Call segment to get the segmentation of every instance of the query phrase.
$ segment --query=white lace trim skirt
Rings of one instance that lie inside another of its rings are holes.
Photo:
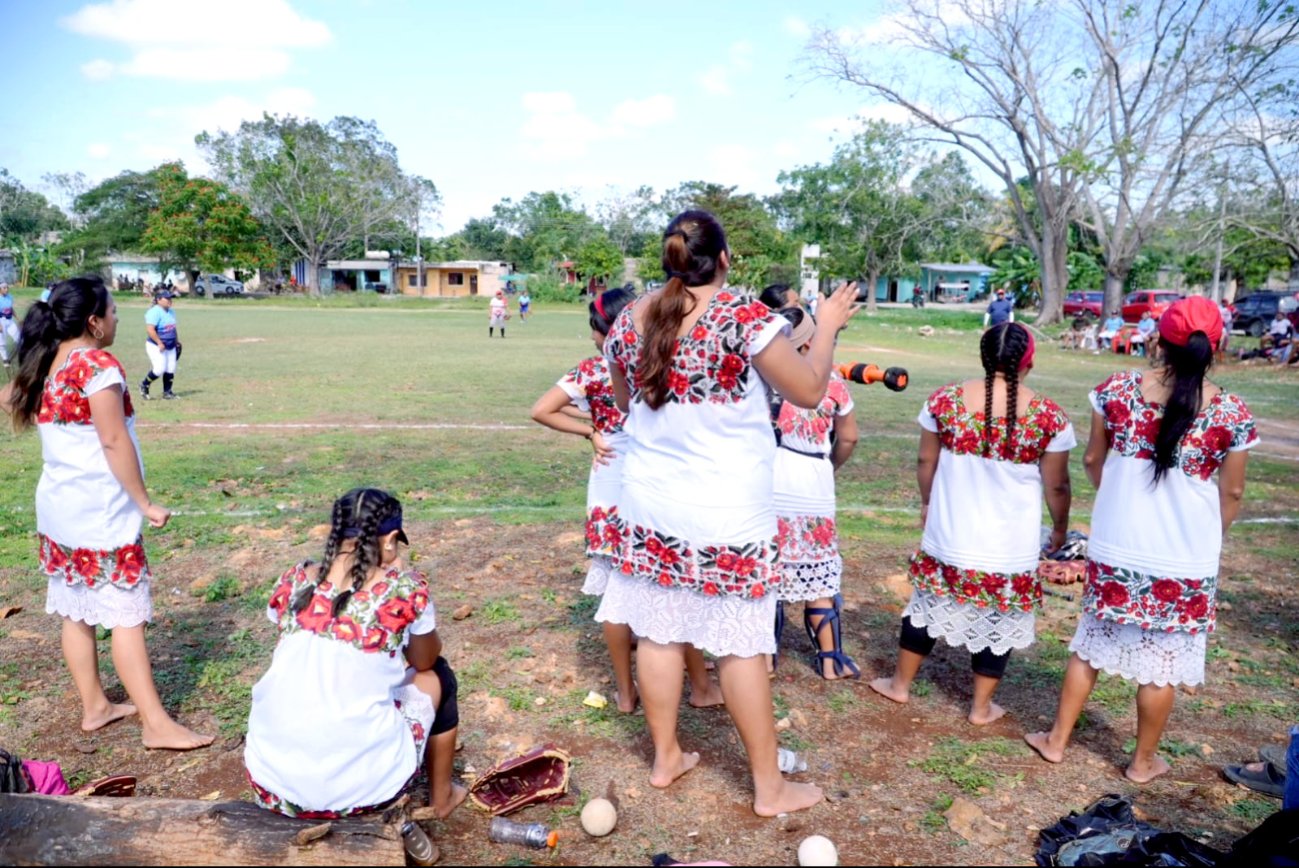
[[[842,557],[837,557],[831,560],[815,562],[779,563],[782,578],[777,590],[778,599],[785,602],[803,602],[835,597],[841,590]]]
[[[1170,632],[1146,630],[1135,624],[1120,624],[1083,613],[1069,649],[1096,669],[1143,684],[1196,686],[1204,683],[1207,646],[1207,633]]]
[[[69,585],[61,578],[49,578],[47,588],[46,613],[62,615],[71,620],[109,629],[116,627],[133,627],[153,620],[152,603],[148,581],[142,581],[131,587],[106,584],[91,588],[83,584]]]
[[[595,556],[590,559],[590,565],[581,592],[586,595],[601,596],[605,593],[611,573],[615,571],[612,558],[601,556]]]
[[[628,624],[637,636],[662,644],[686,643],[717,657],[731,656],[744,657],[774,653],[776,649],[774,630],[776,599],[772,594],[756,600],[730,596],[709,597],[683,588],[666,588],[644,579],[628,577],[620,571],[611,570],[599,610],[595,616],[596,622]]]
[[[1013,650],[1027,648],[1035,642],[1035,613],[1014,609],[1004,612],[993,607],[983,608],[918,589],[914,592],[902,616],[911,618],[913,625],[925,628],[931,637],[942,640],[953,647],[964,647],[974,654],[988,649],[997,656],[1003,655]]]

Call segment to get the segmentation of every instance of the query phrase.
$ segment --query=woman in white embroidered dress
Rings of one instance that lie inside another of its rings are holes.
[[[623,428],[626,415],[615,402],[607,361],[601,354],[580,363],[537,400],[532,410],[533,420],[557,431],[579,435],[591,442],[595,454],[588,480],[586,532],[587,556],[592,561],[581,592],[602,597],[624,529],[617,508],[626,438]],[[603,632],[614,670],[617,708],[624,713],[634,713],[639,703],[632,671],[633,631],[625,624],[605,622]],[[636,298],[632,290],[624,287],[605,291],[588,305],[592,341],[601,353],[609,330],[625,306]],[[721,692],[709,676],[702,653],[693,648],[687,651],[687,668],[692,688],[690,702],[695,708],[722,704]],[[566,412],[574,408],[589,416],[589,423]]]
[[[1217,306],[1202,296],[1177,301],[1159,318],[1158,370],[1150,377],[1138,371],[1116,373],[1091,392],[1092,426],[1084,462],[1089,476],[1097,487],[1081,618],[1073,641],[1057,714],[1051,731],[1028,734],[1025,739],[1046,760],[1059,763],[1100,670],[1138,682],[1136,749],[1124,775],[1143,784],[1170,770],[1156,751],[1175,700],[1175,685],[1203,684],[1207,634],[1215,628],[1217,578],[1223,537],[1238,513],[1244,492],[1247,451],[1259,442],[1253,419],[1244,402],[1205,379],[1224,327]]]
[[[699,755],[682,751],[676,729],[686,645],[717,655],[723,696],[746,749],[754,781],[754,812],[767,817],[812,806],[823,797],[818,787],[784,781],[779,770],[770,685],[763,655],[774,653],[775,586],[778,582],[775,514],[771,506],[774,451],[766,383],[799,406],[816,406],[824,395],[830,374],[836,332],[852,314],[855,285],[844,286],[822,306],[823,325],[805,362],[786,336],[789,326],[754,299],[724,288],[730,260],[722,227],[705,211],[687,211],[672,220],[664,235],[663,264],[669,278],[665,287],[623,310],[604,345],[618,403],[629,415],[627,448],[619,506],[626,532],[596,620],[628,624],[640,638],[637,655],[640,693],[655,748],[650,784],[664,788],[698,764]]]
[[[270,669],[253,687],[245,759],[255,801],[271,810],[291,816],[321,818],[346,816],[374,810],[401,796],[422,764],[426,764],[430,783],[429,805],[444,818],[466,797],[466,790],[451,781],[458,720],[456,677],[443,657],[427,576],[404,566],[398,545],[407,543],[399,501],[378,489],[353,489],[335,502],[322,563],[303,562],[285,572],[272,593],[266,614],[281,632]]]
[[[992,723],[1006,712],[992,700],[1013,649],[1027,648],[1035,641],[1035,610],[1041,605],[1042,589],[1037,570],[1041,549],[1040,520],[1044,490],[1052,522],[1050,549],[1057,549],[1065,539],[1071,496],[1068,468],[1069,451],[1077,444],[1073,429],[1060,406],[1021,384],[1033,365],[1034,341],[1025,326],[1006,322],[986,330],[980,342],[984,379],[949,385],[933,393],[917,419],[922,429],[917,473],[921,497],[922,545],[910,562],[909,573],[915,589],[903,615],[898,662],[893,677],[874,680],[870,687],[893,702],[907,703],[912,682],[937,639],[972,652],[973,700],[968,720],[977,726]]]
[[[17,374],[2,398],[19,431],[35,423],[41,438],[44,466],[35,499],[42,572],[48,577],[46,612],[63,616],[62,645],[65,659],[83,704],[82,730],[92,731],[139,711],[145,747],[184,750],[208,746],[214,737],[197,734],[173,720],[164,709],[154,684],[145,641],[145,623],[152,620],[151,575],[142,544],[141,525],[146,518],[155,529],[166,526],[171,512],[150,500],[145,484],[132,407],[123,367],[106,349],[114,341],[118,322],[115,303],[100,278],[77,278],[55,285],[48,302],[34,302],[23,321]],[[112,629],[112,662],[132,704],[111,703],[104,692],[99,674],[95,626]]]
[[[782,576],[777,591],[776,641],[778,646],[784,623],[785,602],[804,602],[804,627],[813,649],[813,667],[825,680],[861,676],[858,666],[843,652],[840,626],[842,558],[839,552],[836,524],[835,473],[850,459],[859,437],[851,394],[842,376],[832,370],[825,397],[815,409],[804,409],[782,399],[776,419],[780,447],[775,455],[773,502],[778,524],[779,566]],[[802,355],[808,353],[818,325],[800,306],[778,311],[792,323],[792,341]]]

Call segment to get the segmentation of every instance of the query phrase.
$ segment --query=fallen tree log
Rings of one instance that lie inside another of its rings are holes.
[[[246,801],[211,802],[173,799],[92,797],[88,798],[0,794],[0,864],[37,865],[130,864],[148,866],[181,865],[354,865],[359,866],[406,865],[400,823],[385,824],[379,815],[331,821],[328,832],[320,833],[321,820],[297,820],[272,813]]]

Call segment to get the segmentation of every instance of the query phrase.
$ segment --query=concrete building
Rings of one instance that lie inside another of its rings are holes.
[[[499,289],[506,289],[506,279],[513,272],[509,262],[460,260],[445,262],[425,262],[423,269],[423,287],[419,282],[419,268],[416,262],[400,262],[395,267],[396,288],[402,295],[436,297],[492,296]]]

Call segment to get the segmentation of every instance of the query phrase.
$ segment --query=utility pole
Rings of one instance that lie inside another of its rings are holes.
[[[1220,187],[1220,211],[1211,292],[1211,299],[1216,303],[1222,303],[1222,289],[1220,279],[1222,265],[1225,227],[1226,195],[1226,188],[1230,165],[1228,161],[1224,166],[1222,183]]]

